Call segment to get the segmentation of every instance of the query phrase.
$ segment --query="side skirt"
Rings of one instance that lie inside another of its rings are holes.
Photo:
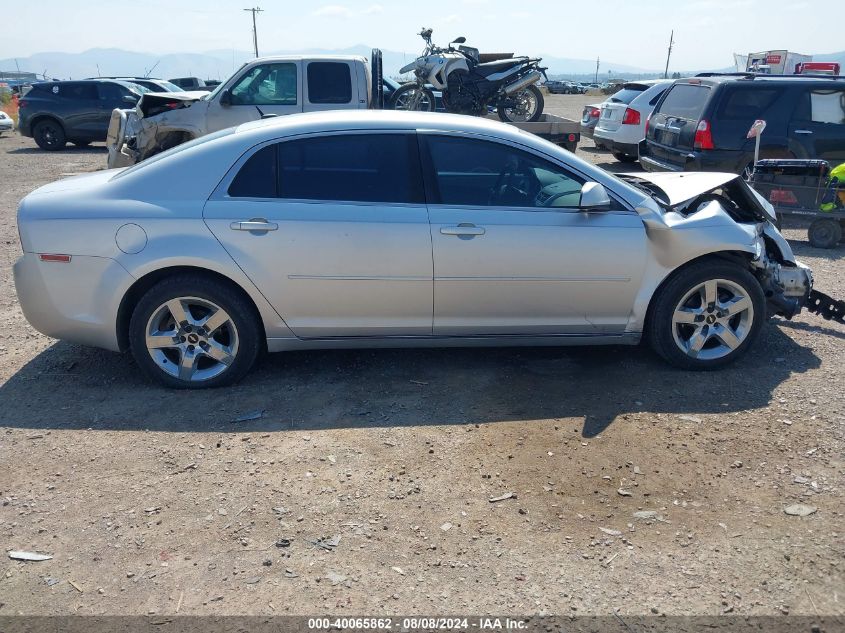
[[[543,336],[502,335],[490,336],[453,337],[436,336],[424,337],[361,337],[310,339],[288,338],[267,338],[268,352],[316,349],[397,348],[477,347],[568,346],[613,345],[638,345],[643,335],[638,332],[615,335],[565,335]]]

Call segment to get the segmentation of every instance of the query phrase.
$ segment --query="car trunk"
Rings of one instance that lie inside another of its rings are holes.
[[[628,105],[638,96],[649,87],[642,84],[626,84],[623,89],[614,94],[606,101],[602,104],[600,116],[596,127],[601,130],[611,132],[618,130],[622,123],[623,117]]]
[[[710,87],[698,84],[679,83],[671,87],[662,102],[651,116],[647,136],[650,142],[649,151],[657,160],[680,166],[684,165],[687,154],[695,148],[695,138],[696,130],[710,95]]]

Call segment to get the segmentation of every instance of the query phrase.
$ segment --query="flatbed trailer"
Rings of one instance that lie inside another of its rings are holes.
[[[508,124],[545,139],[574,153],[580,140],[580,121],[575,121],[543,112],[538,122],[506,122]],[[497,114],[491,113],[486,117],[499,122]]]

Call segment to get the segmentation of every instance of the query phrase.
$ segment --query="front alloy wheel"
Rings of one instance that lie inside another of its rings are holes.
[[[656,352],[673,365],[686,369],[701,370],[714,369],[734,361],[746,352],[759,334],[766,312],[764,293],[756,277],[748,270],[730,262],[716,259],[707,259],[678,270],[666,281],[653,298],[644,333]]]
[[[680,350],[693,359],[712,360],[723,358],[740,347],[751,331],[751,325],[754,321],[754,309],[751,301],[742,287],[735,283],[724,279],[710,279],[692,289],[676,306],[672,319],[674,341]]]

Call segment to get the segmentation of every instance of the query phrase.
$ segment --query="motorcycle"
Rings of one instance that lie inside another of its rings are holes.
[[[540,119],[544,105],[543,95],[535,84],[545,75],[546,68],[539,67],[540,58],[516,57],[481,63],[478,49],[463,45],[467,39],[460,36],[443,49],[432,43],[432,28],[421,30],[420,35],[427,44],[421,56],[400,70],[402,74],[414,72],[415,81],[404,85],[395,92],[390,104],[394,110],[434,111],[436,104],[432,88],[441,92],[443,105],[447,112],[480,116],[486,116],[489,106],[495,107],[501,120],[507,122],[532,122]]]

